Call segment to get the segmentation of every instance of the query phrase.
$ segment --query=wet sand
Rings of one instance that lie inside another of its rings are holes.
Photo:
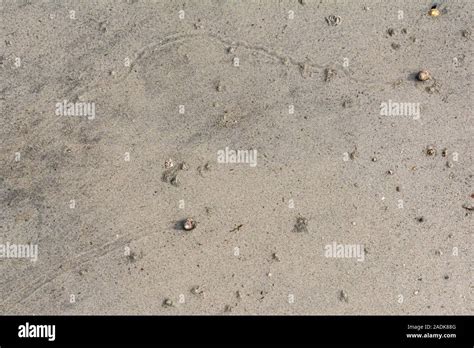
[[[37,246],[37,261],[4,252],[0,261],[0,313],[9,314],[472,314],[472,212],[473,208],[472,25],[473,2],[469,1],[152,1],[5,1],[0,2],[0,113],[0,244]],[[416,74],[426,68],[431,79],[418,82]],[[196,224],[184,230],[183,221],[191,216]],[[427,14],[435,3],[440,16]]]

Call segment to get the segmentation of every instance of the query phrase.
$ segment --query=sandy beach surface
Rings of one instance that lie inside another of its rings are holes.
[[[0,314],[226,314],[474,314],[473,293],[474,127],[472,109],[472,1],[361,1],[196,1],[0,1]],[[420,82],[416,74],[426,69],[429,79]]]

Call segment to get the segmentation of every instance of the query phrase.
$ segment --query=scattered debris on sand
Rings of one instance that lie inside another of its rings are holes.
[[[216,91],[221,92],[225,90],[225,89],[221,82],[219,81],[217,82],[215,87]]]
[[[240,229],[243,225],[244,224],[240,224],[238,225],[228,232],[232,232],[239,231]]]
[[[309,221],[305,218],[301,216],[298,216],[296,220],[293,231],[296,232],[300,233],[301,232],[308,232],[307,226],[308,222]]]
[[[353,105],[353,100],[349,98],[347,99],[346,99],[342,102],[342,106],[345,108],[351,108]]]
[[[162,181],[165,182],[169,183],[174,186],[177,187],[179,186],[178,175],[179,168],[174,166],[173,166],[163,172],[162,177]]]
[[[325,18],[325,19],[328,25],[331,26],[338,26],[341,22],[341,18],[338,16],[335,15],[331,15]]]
[[[171,158],[167,160],[166,160],[164,165],[165,169],[169,169],[173,167],[174,165],[174,163],[172,159]]]
[[[351,160],[355,160],[358,155],[357,147],[356,145],[353,151],[349,153],[349,156]]]
[[[462,209],[463,208],[467,210],[472,212],[473,210],[474,212],[474,204],[470,203],[465,203],[462,205]]]
[[[174,303],[171,299],[167,298],[163,301],[162,306],[166,308],[174,307]]]
[[[312,76],[311,66],[309,64],[305,63],[301,63],[300,65],[299,63],[299,68],[301,75],[303,78],[307,78]]]
[[[143,254],[141,254],[139,255],[132,251],[127,254],[126,255],[127,260],[128,262],[133,263],[137,261],[142,258]]]
[[[468,29],[464,29],[466,30],[462,30],[461,33],[462,36],[467,39],[470,39],[471,35],[471,31]]]
[[[272,252],[272,259],[275,261],[280,262],[281,260],[279,254],[278,255],[275,251],[273,254]]]
[[[325,82],[329,82],[335,78],[337,74],[336,70],[330,68],[326,68],[324,71],[324,80]]]
[[[190,292],[194,295],[203,295],[204,293],[204,291],[201,286],[197,285],[195,286],[193,286],[190,290]]]
[[[441,88],[440,84],[436,81],[435,80],[431,86],[427,86],[425,87],[425,91],[430,94],[439,93]]]
[[[340,290],[339,295],[339,299],[340,301],[348,303],[349,301],[348,295],[347,295],[346,291],[342,290]]]
[[[171,158],[167,160],[166,160],[164,165],[165,169],[165,170],[162,175],[162,181],[170,184],[176,187],[180,187],[180,182],[178,179],[178,175],[181,170],[185,171],[189,169],[188,163],[182,162],[178,164],[176,166],[174,162]]]
[[[396,50],[400,49],[401,45],[397,43],[392,43],[391,45],[392,49]]]
[[[208,161],[205,165],[199,166],[198,166],[197,170],[200,176],[204,177],[203,172],[207,172],[211,170],[211,166]]]

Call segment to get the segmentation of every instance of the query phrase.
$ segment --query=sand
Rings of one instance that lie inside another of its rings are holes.
[[[229,314],[472,314],[473,169],[472,64],[472,1],[269,1],[1,1],[0,102],[0,244],[37,246],[37,261],[25,254],[0,253],[0,312],[4,314]],[[415,74],[425,68],[432,78],[421,83]],[[184,231],[182,221],[193,217],[195,228]],[[433,4],[438,4],[439,17],[427,15]]]

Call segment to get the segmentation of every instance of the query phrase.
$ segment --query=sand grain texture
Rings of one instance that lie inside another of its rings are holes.
[[[38,244],[38,262],[21,259],[0,259],[0,313],[9,314],[472,314],[472,217],[473,186],[472,47],[472,0],[441,1],[439,18],[428,17],[431,1],[274,1],[4,1],[0,2],[0,113],[0,242]],[[366,251],[364,260],[325,257],[324,247],[332,242],[363,245]],[[56,102],[95,102],[96,118],[55,115]],[[217,152],[225,149],[258,150],[257,165],[217,163]],[[380,115],[380,104],[389,101],[420,103],[420,118]],[[194,230],[183,231],[179,222],[191,216],[198,222]],[[426,68],[434,78],[424,82],[416,81],[416,73]],[[341,17],[337,25],[328,25],[327,16]],[[428,145],[436,149],[435,155],[426,155]],[[169,158],[175,166],[164,168]]]

